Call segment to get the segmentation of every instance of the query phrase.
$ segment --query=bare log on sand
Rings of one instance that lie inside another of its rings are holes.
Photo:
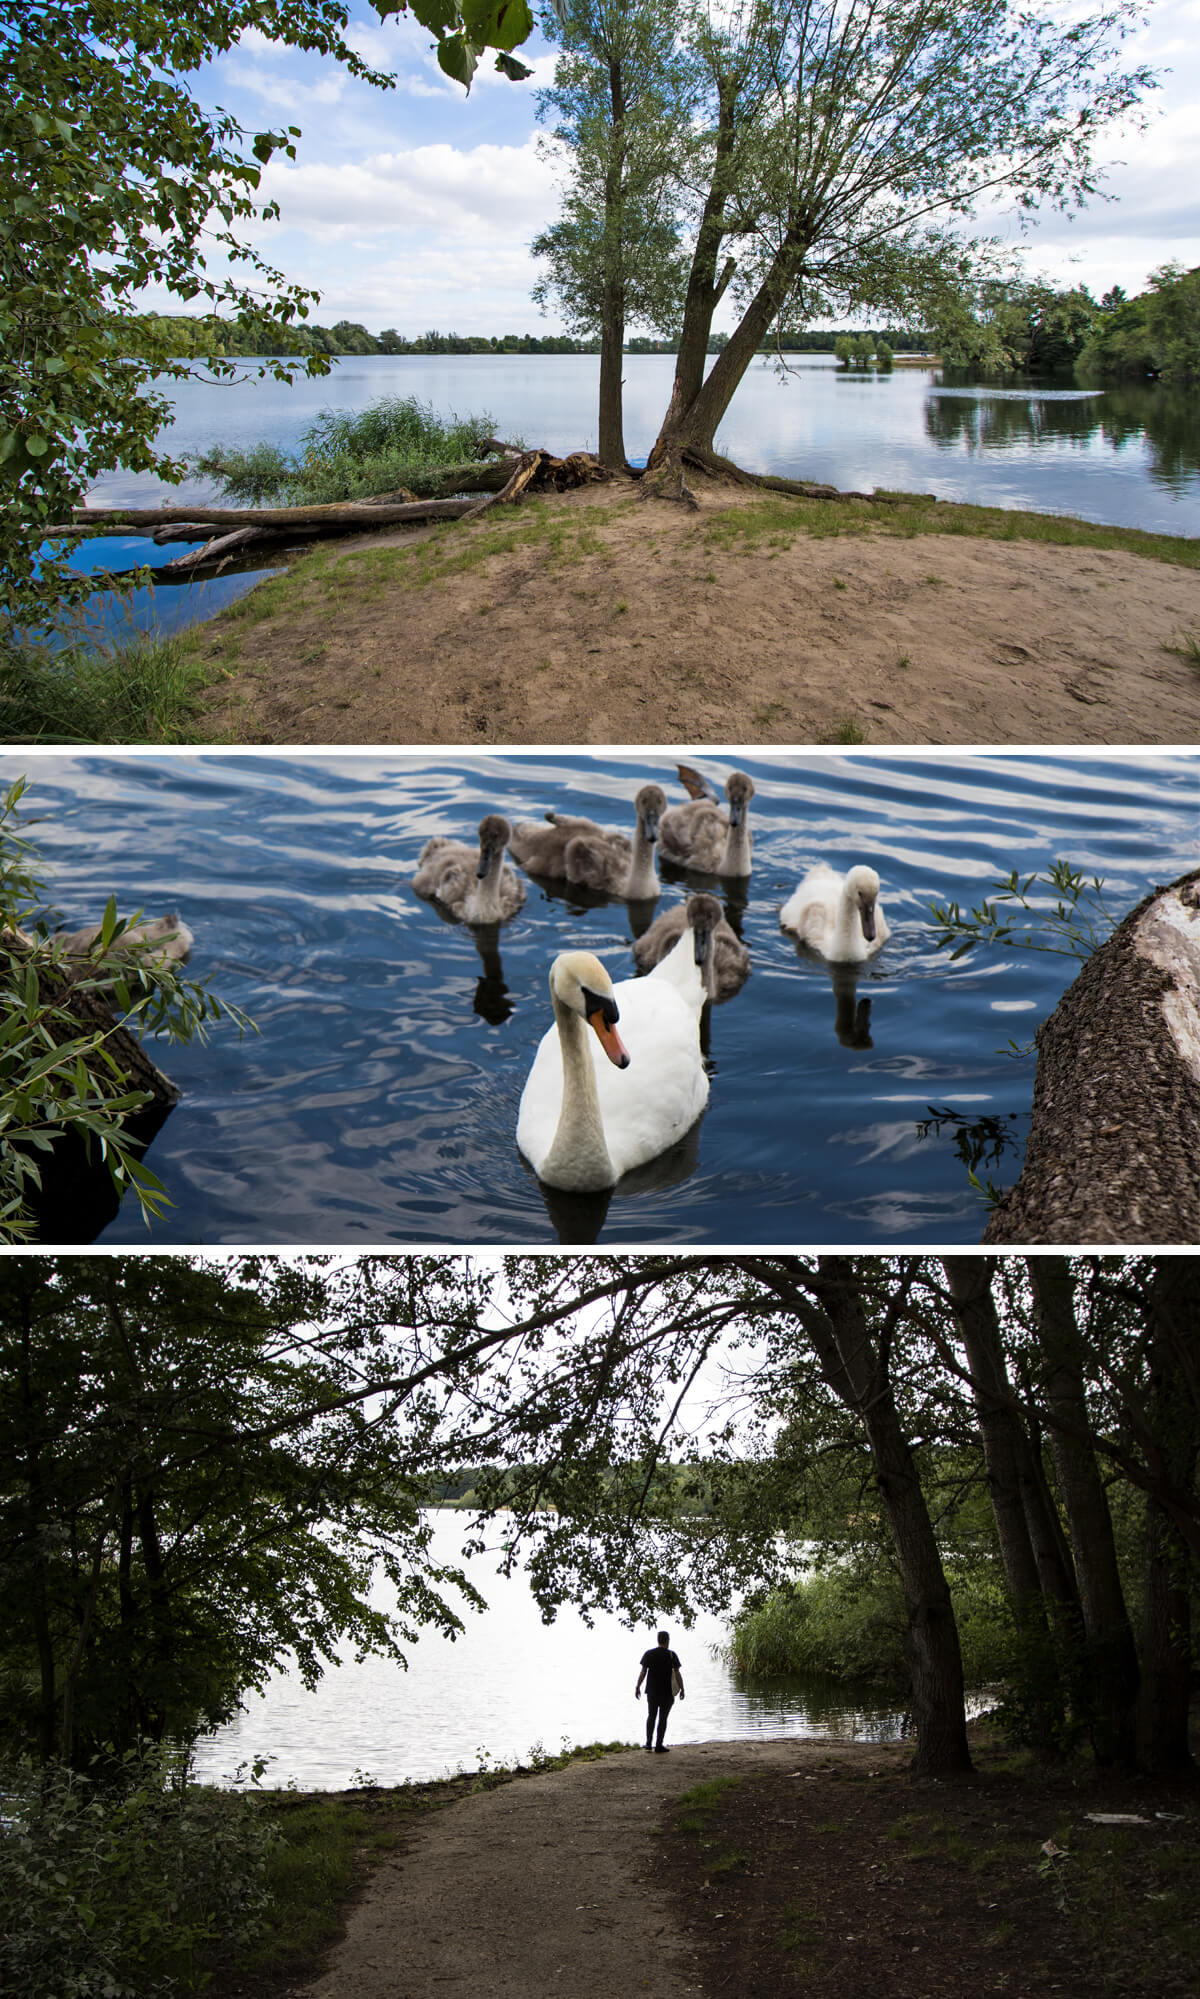
[[[1149,896],[1092,956],[1037,1035],[1038,1060],[1030,1136],[1020,1179],[999,1201],[984,1235],[988,1244],[1195,1244],[1200,1241],[1200,869]]]

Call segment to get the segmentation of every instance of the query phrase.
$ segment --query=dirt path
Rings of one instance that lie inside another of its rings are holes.
[[[616,485],[589,488],[403,545],[382,536],[351,549],[319,551],[203,628],[196,642],[217,680],[206,698],[214,726],[248,743],[779,743],[849,741],[919,743],[1150,743],[1200,740],[1200,669],[1187,647],[1200,633],[1200,570],[1114,549],[900,531],[905,517],[778,501],[765,513],[759,496],[729,486],[706,489],[699,514]]]
[[[680,1999],[702,1992],[694,1944],[672,1915],[666,1887],[651,1886],[657,1826],[666,1803],[707,1778],[766,1770],[792,1770],[829,1755],[829,1745],[792,1741],[683,1744],[664,1757],[635,1752],[587,1762],[469,1796],[424,1820],[407,1850],[385,1862],[372,1877],[324,1976],[304,1990],[304,1999],[522,1999],[561,1992],[593,1999],[625,1999],[630,1992],[668,1992]]]

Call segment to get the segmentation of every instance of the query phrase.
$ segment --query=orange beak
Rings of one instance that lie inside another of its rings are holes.
[[[619,1068],[624,1069],[630,1065],[630,1057],[617,1032],[615,1025],[605,1019],[604,1012],[598,1008],[587,1015],[588,1021],[610,1061]]]

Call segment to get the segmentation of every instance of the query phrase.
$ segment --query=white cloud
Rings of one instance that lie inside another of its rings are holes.
[[[445,233],[449,244],[475,244],[486,237],[489,256],[506,242],[521,241],[539,228],[556,212],[556,193],[552,176],[532,139],[519,147],[483,144],[465,151],[443,143],[371,155],[360,163],[340,165],[290,164],[276,157],[264,173],[261,194],[279,202],[283,228],[303,231],[319,240],[360,239],[367,234],[434,229]]]

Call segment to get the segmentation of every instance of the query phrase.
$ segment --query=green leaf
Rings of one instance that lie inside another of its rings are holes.
[[[462,33],[439,40],[437,54],[440,68],[454,80],[463,84],[468,90],[478,62],[476,52]]]

